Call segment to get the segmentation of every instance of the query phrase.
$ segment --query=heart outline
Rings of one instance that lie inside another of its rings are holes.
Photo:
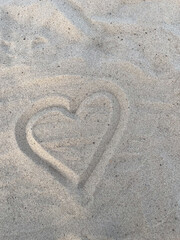
[[[111,148],[113,147],[113,150],[117,144],[118,140],[117,138],[120,138],[124,130],[128,120],[128,101],[124,92],[119,86],[113,83],[109,80],[91,80],[90,82],[88,78],[84,80],[84,86],[78,96],[81,96],[78,102],[71,102],[71,99],[66,96],[54,96],[39,100],[31,106],[30,110],[25,111],[19,119],[16,125],[16,138],[21,150],[26,153],[29,156],[35,157],[39,159],[39,153],[33,150],[30,145],[28,146],[29,142],[27,141],[27,137],[32,140],[32,133],[33,132],[29,131],[30,119],[39,112],[47,109],[48,103],[50,107],[57,107],[61,106],[66,109],[70,112],[75,113],[78,108],[78,103],[83,101],[87,98],[87,94],[83,94],[85,88],[88,92],[88,96],[101,93],[104,94],[108,94],[112,97],[114,102],[119,105],[119,110],[122,110],[118,114],[119,118],[116,122],[116,126],[111,138],[102,153],[102,155],[91,171],[88,177],[84,182],[82,180],[79,185],[75,175],[74,177],[76,188],[85,190],[85,192],[91,195],[94,193],[97,184],[102,176],[109,159],[113,152],[114,152]],[[43,156],[40,153],[41,162],[44,162]],[[23,146],[22,142],[23,140],[26,142],[26,146]],[[72,76],[68,76],[68,79],[74,77]],[[45,158],[50,156],[45,154]],[[53,167],[57,168],[56,167],[56,162]],[[71,172],[68,174],[72,176]],[[83,81],[82,78],[81,76],[81,81]],[[42,149],[38,147],[37,149]],[[31,155],[33,151],[33,156]],[[67,182],[67,179],[64,180]],[[27,153],[30,152],[30,154]]]

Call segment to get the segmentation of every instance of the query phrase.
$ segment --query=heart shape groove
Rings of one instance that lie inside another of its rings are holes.
[[[65,179],[64,183],[71,192],[75,189],[80,192],[84,191],[90,195],[94,193],[96,186],[104,172],[109,160],[112,155],[117,144],[125,128],[128,117],[128,102],[125,94],[121,88],[117,85],[108,80],[103,80],[89,81],[89,79],[81,80],[80,88],[75,88],[73,97],[66,95],[55,95],[43,98],[33,103],[22,115],[19,119],[16,125],[16,139],[21,150],[38,163],[45,163],[52,167]],[[53,80],[57,82],[58,79]]]

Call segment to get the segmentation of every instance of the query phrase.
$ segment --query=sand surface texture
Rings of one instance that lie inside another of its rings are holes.
[[[180,240],[180,0],[0,0],[0,240]]]

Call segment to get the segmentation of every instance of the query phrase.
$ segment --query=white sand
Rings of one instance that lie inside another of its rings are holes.
[[[13,0],[0,0],[0,240],[180,240],[180,34],[180,0],[174,0]]]

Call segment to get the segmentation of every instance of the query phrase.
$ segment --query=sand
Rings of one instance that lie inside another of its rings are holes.
[[[0,0],[0,240],[180,240],[180,34],[180,0],[20,0]]]

